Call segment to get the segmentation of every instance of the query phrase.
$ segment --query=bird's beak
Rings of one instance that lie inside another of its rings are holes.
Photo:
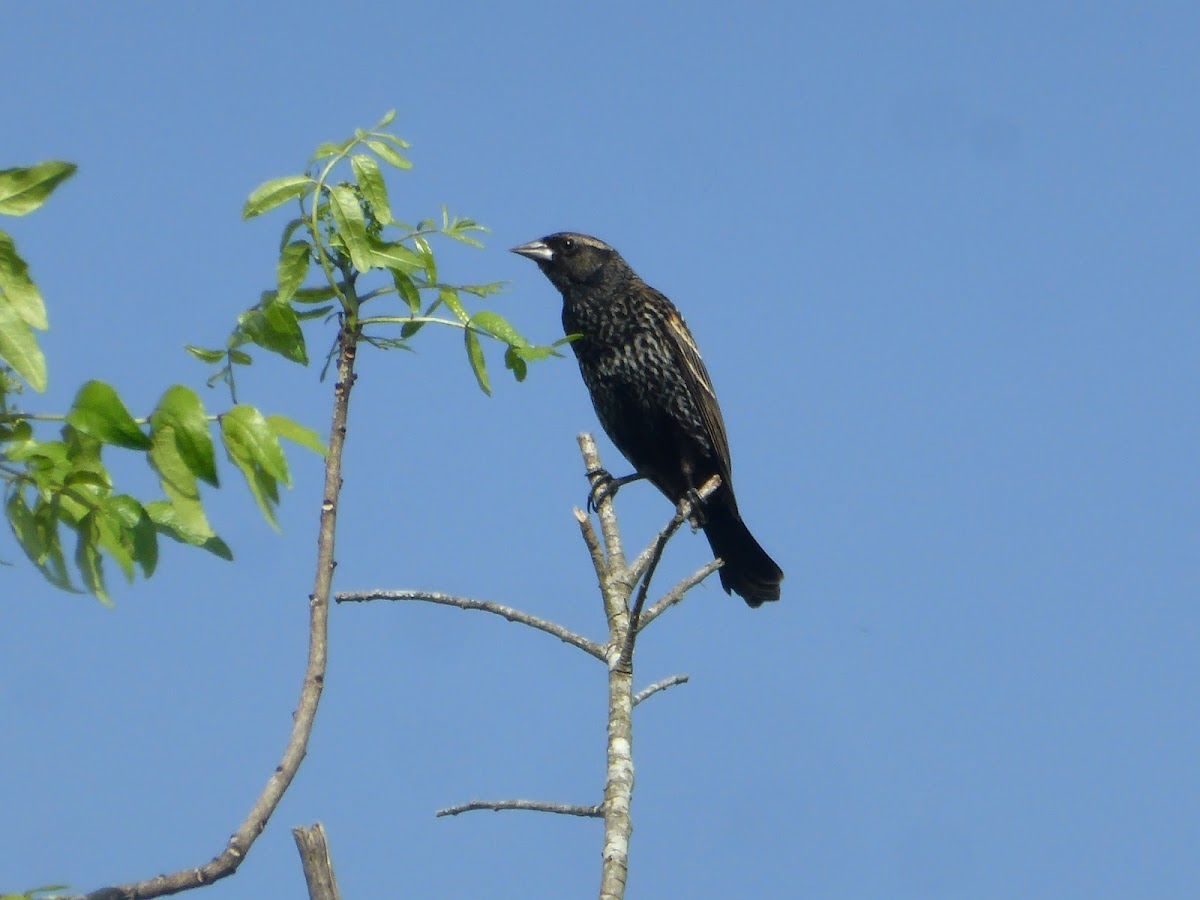
[[[550,262],[553,258],[553,251],[543,240],[535,240],[530,242],[511,248],[511,252],[521,255],[537,262]]]

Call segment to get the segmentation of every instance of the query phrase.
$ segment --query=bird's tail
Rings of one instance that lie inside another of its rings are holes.
[[[734,506],[718,502],[707,505],[705,509],[706,519],[704,530],[714,554],[725,562],[719,572],[722,586],[727,593],[738,593],[750,607],[759,607],[763,602],[779,600],[783,571],[762,548],[745,525]]]

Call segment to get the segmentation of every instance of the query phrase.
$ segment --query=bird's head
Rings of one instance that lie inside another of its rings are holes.
[[[578,233],[560,232],[513,248],[513,252],[533,260],[556,287],[565,293],[582,286],[596,284],[626,267],[616,250],[599,239]]]

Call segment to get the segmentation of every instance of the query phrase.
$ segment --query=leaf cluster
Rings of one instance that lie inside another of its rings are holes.
[[[267,415],[238,401],[235,372],[253,362],[256,347],[303,366],[310,362],[305,323],[336,318],[339,326],[326,359],[327,367],[345,333],[381,349],[413,349],[411,343],[429,324],[461,330],[469,368],[483,391],[492,391],[484,348],[489,340],[503,344],[505,367],[523,381],[530,363],[556,355],[566,339],[545,346],[529,342],[498,311],[469,309],[470,302],[497,294],[502,284],[453,284],[442,279],[433,244],[442,238],[479,248],[485,228],[471,218],[451,216],[443,206],[439,217],[408,224],[395,217],[383,169],[409,170],[408,143],[386,130],[395,116],[390,112],[372,128],[315,149],[304,173],[270,180],[251,192],[242,212],[247,220],[294,202],[298,214],[283,226],[274,285],[239,316],[223,347],[186,346],[188,353],[215,367],[207,383],[228,385],[232,407],[212,415],[193,389],[180,385],[169,387],[147,417],[135,418],[112,386],[97,380],[83,385],[66,415],[29,414],[13,402],[27,384],[39,392],[46,388],[46,365],[34,333],[49,327],[44,302],[10,236],[0,231],[0,478],[6,515],[20,548],[50,582],[69,591],[82,587],[108,602],[103,563],[107,557],[131,580],[139,570],[147,578],[157,566],[160,534],[229,559],[231,550],[212,528],[204,512],[201,483],[217,488],[216,445],[242,474],[259,509],[273,527],[282,487],[291,482],[281,437],[323,453],[317,434],[284,417]],[[67,162],[48,162],[0,172],[0,214],[24,215],[38,208],[77,169]],[[142,454],[160,481],[163,497],[144,501],[117,489],[102,457],[106,446]],[[396,308],[365,317],[362,308],[390,300]],[[62,423],[57,435],[38,434],[39,422]],[[75,538],[71,565],[66,547]]]
[[[219,415],[209,415],[196,392],[179,384],[167,389],[149,417],[135,418],[112,385],[93,379],[82,386],[65,416],[25,413],[16,402],[26,385],[42,392],[47,384],[46,364],[33,332],[48,328],[45,304],[10,236],[0,231],[0,479],[5,517],[21,550],[51,584],[73,592],[83,588],[109,603],[104,570],[107,557],[132,581],[138,571],[148,578],[158,565],[160,534],[231,560],[230,547],[214,532],[205,514],[199,484],[219,485],[213,431],[214,427],[227,457],[243,474],[263,515],[274,526],[280,486],[290,484],[290,475],[279,441],[282,437],[323,453],[317,434],[282,416],[265,416],[253,406],[237,405]],[[56,187],[76,172],[71,163],[49,162],[0,172],[0,213],[23,215],[39,207]],[[117,489],[102,456],[106,446],[141,453],[160,480],[163,497],[145,502]],[[37,426],[44,422],[62,423],[57,437],[39,435]]]
[[[75,532],[74,564],[84,588],[108,603],[103,561],[107,555],[131,582],[137,570],[148,578],[157,566],[159,534],[231,560],[232,552],[209,524],[200,494],[200,483],[219,486],[214,440],[209,430],[215,425],[228,459],[242,472],[263,515],[274,525],[280,485],[291,484],[287,463],[278,439],[285,437],[319,452],[323,449],[315,433],[281,416],[265,416],[252,406],[238,405],[218,416],[209,416],[196,392],[181,384],[169,387],[147,419],[135,419],[112,386],[94,379],[82,386],[66,416],[58,439],[38,439],[30,420],[15,412],[0,424],[0,474],[7,482],[5,512],[21,550],[51,583],[66,590],[79,591],[65,555],[64,532]],[[106,446],[141,452],[159,478],[164,498],[146,502],[117,491],[101,454]]]
[[[468,362],[481,389],[490,394],[491,387],[482,341],[491,339],[505,345],[504,363],[519,382],[527,376],[528,363],[555,355],[562,342],[537,346],[523,337],[502,315],[493,311],[469,311],[464,297],[485,298],[501,290],[502,283],[452,284],[441,280],[432,238],[446,238],[474,247],[483,247],[477,236],[487,229],[471,218],[451,216],[444,206],[439,217],[410,224],[395,219],[383,166],[406,170],[413,165],[404,154],[410,144],[385,130],[395,117],[391,111],[369,130],[359,130],[341,143],[322,143],[315,151],[305,173],[269,180],[252,192],[243,209],[243,218],[254,218],[294,200],[298,214],[285,225],[282,233],[275,288],[263,292],[259,303],[244,313],[224,348],[188,347],[195,356],[220,366],[211,381],[224,381],[234,390],[235,367],[251,363],[245,346],[252,344],[304,365],[309,361],[302,323],[335,314],[349,327],[359,329],[365,342],[380,349],[412,349],[411,340],[429,324],[462,330]],[[398,300],[399,312],[364,316],[361,307],[382,297]],[[371,273],[381,283],[367,290],[359,279]],[[315,275],[319,283],[304,286]],[[334,180],[346,174],[350,180]]]

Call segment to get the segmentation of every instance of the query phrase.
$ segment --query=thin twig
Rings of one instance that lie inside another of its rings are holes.
[[[484,810],[498,811],[507,810],[525,810],[583,817],[603,818],[602,806],[581,806],[559,803],[514,799],[498,801],[473,801],[439,810],[435,813],[437,817],[455,816],[469,811]]]
[[[640,629],[640,619],[650,584],[667,543],[678,530],[695,512],[692,501],[688,498],[684,498],[669,523],[659,534],[649,549],[650,553],[645,572],[642,576],[638,595],[630,613],[630,624],[624,638],[618,665],[627,666],[631,663],[635,640]],[[714,475],[705,483],[697,494],[697,502],[702,503],[718,489],[721,483],[721,477]],[[639,560],[647,554],[643,553],[639,556]]]
[[[680,602],[691,589],[699,584],[723,565],[723,561],[719,559],[714,559],[680,582],[665,595],[657,601],[642,614],[639,625],[639,635],[653,621],[670,607]]]
[[[234,873],[267,823],[296,774],[304,758],[324,683],[327,655],[328,605],[334,568],[334,544],[339,494],[342,482],[341,467],[348,415],[349,395],[355,379],[354,367],[360,330],[355,325],[344,325],[339,336],[338,380],[335,386],[328,454],[325,463],[325,481],[321,507],[314,588],[309,598],[309,654],[298,705],[293,717],[292,729],[280,763],[273,771],[245,819],[230,838],[224,850],[206,864],[138,882],[101,889],[88,894],[86,900],[144,900],[210,884]]]
[[[657,693],[665,690],[676,685],[685,684],[690,680],[688,674],[676,674],[653,684],[638,692],[633,698],[632,705],[635,707]]]
[[[602,547],[589,518],[583,511],[577,507],[572,510],[581,530],[581,535],[589,552],[597,576],[602,588],[604,579],[608,576],[608,564]]]
[[[600,520],[610,572],[619,573],[626,569],[620,533],[612,501],[612,492],[606,492],[601,498],[596,510]],[[589,476],[590,486],[594,488],[602,468],[592,434],[580,433],[577,438],[587,466],[587,473],[596,473]]]
[[[577,634],[558,624],[507,606],[489,601],[481,601],[442,593],[408,590],[372,590],[359,592],[339,592],[335,597],[336,602],[366,602],[376,600],[403,601],[420,601],[463,609],[484,611],[544,632],[584,651],[601,661],[605,660],[604,650],[600,645]]]

